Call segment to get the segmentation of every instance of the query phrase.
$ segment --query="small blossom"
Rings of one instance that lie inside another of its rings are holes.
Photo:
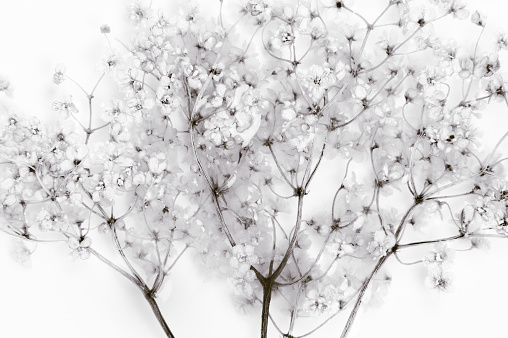
[[[108,72],[117,70],[122,61],[122,59],[118,52],[114,50],[113,49],[110,53],[105,56],[104,56],[99,65],[99,70],[103,72]]]
[[[471,238],[471,248],[474,249],[479,249],[484,251],[488,251],[490,248],[490,242],[485,238],[477,237],[473,237],[475,238]]]
[[[489,55],[482,58],[478,63],[475,68],[474,75],[480,78],[483,77],[489,77],[493,75],[500,69],[500,65],[499,56],[497,53],[493,53]]]
[[[262,0],[250,0],[246,6],[245,9],[247,12],[253,16],[257,16],[261,14],[268,9],[268,5]]]
[[[128,119],[128,115],[124,104],[123,101],[117,100],[115,100],[108,106],[103,107],[101,116],[104,121],[107,122],[117,121],[121,123],[125,123]]]
[[[370,86],[366,83],[360,80],[359,80],[357,84],[351,91],[354,98],[360,101],[367,98],[368,93],[369,93]]]
[[[473,71],[473,62],[470,58],[464,57],[460,57],[454,64],[454,71],[457,72],[462,79],[466,79],[470,77],[472,75]]]
[[[481,27],[485,27],[486,21],[486,17],[478,11],[476,10],[471,16],[471,21],[472,23]]]
[[[148,159],[148,166],[150,171],[155,175],[160,174],[167,168],[166,156],[162,153],[158,153],[153,155]]]
[[[65,119],[74,114],[77,114],[79,111],[73,102],[72,97],[71,95],[66,95],[59,101],[57,101],[53,102],[52,106],[53,110],[59,112],[62,116]]]
[[[508,38],[504,32],[500,33],[499,34],[496,41],[496,49],[497,51],[504,50],[508,50]]]
[[[452,290],[452,278],[450,274],[440,269],[436,270],[430,271],[428,275],[425,280],[425,285],[431,289],[442,292],[448,292]]]
[[[12,89],[11,84],[8,78],[4,76],[0,75],[0,92],[3,92],[6,96],[11,97],[12,93]]]
[[[430,269],[439,267],[446,266],[453,262],[455,256],[455,252],[445,244],[439,244],[435,246],[432,252],[428,254],[425,258],[425,262]]]
[[[21,264],[27,267],[31,267],[31,251],[27,246],[24,240],[20,239],[16,239],[12,244],[11,251],[11,256],[16,262]]]
[[[496,98],[501,100],[505,100],[506,98],[507,92],[504,80],[499,74],[495,76],[494,76],[490,79],[489,80],[485,89],[486,92],[494,98]]]
[[[272,37],[271,42],[271,46],[276,49],[280,49],[285,46],[292,45],[295,41],[295,36],[292,32],[290,26],[286,24],[281,24],[275,33]]]
[[[259,257],[254,253],[255,248],[250,245],[238,245],[233,248],[233,255],[230,260],[230,265],[234,268],[244,272],[249,269],[251,265],[258,264],[259,262]]]
[[[335,256],[340,258],[351,254],[355,252],[355,247],[353,243],[349,243],[349,238],[344,238],[344,235],[340,234],[341,233],[336,233],[332,238],[334,239],[327,244],[327,249]]]
[[[233,288],[236,295],[250,298],[254,295],[255,283],[256,279],[255,274],[252,270],[244,270],[239,272],[235,270],[233,277],[228,278],[228,282]]]
[[[79,239],[75,237],[70,237],[68,240],[68,244],[69,248],[73,250],[71,255],[75,258],[79,257],[83,260],[89,259],[90,255],[90,251],[87,249],[91,246],[91,242],[92,242],[90,237],[83,237]]]
[[[386,234],[384,230],[377,230],[373,235],[374,239],[368,245],[368,249],[371,254],[376,258],[386,255],[389,249],[390,249],[395,245],[396,241],[394,235],[390,233]]]
[[[457,0],[453,0],[449,8],[448,12],[454,16],[452,17],[462,20],[466,19],[469,15],[469,11],[465,9],[466,6],[467,5]]]
[[[54,83],[57,84],[57,85],[62,83],[65,79],[66,68],[64,64],[58,64],[55,69],[55,72],[53,78]]]
[[[44,209],[39,212],[37,219],[39,226],[42,231],[58,231],[66,229],[68,225],[65,218],[65,215],[59,212],[54,212]]]
[[[66,150],[66,159],[61,162],[60,167],[61,171],[68,171],[72,170],[81,164],[81,163],[85,158],[88,154],[88,149],[85,145],[73,146],[69,146]]]
[[[299,68],[298,75],[301,80],[303,88],[305,88],[307,92],[307,95],[311,98],[313,102],[318,102],[329,88],[335,84],[338,79],[335,76],[329,68],[325,68],[318,65],[312,65],[308,70],[302,71]]]
[[[111,30],[110,31],[110,26],[106,24],[102,25],[101,24],[100,31],[103,34],[109,34]]]
[[[339,293],[335,286],[329,283],[326,287],[320,287],[317,289],[312,289],[308,292],[304,301],[303,306],[304,311],[312,315],[318,315],[335,310],[339,307],[338,296]]]
[[[145,22],[149,17],[151,12],[149,8],[147,8],[141,4],[141,1],[135,1],[130,7],[130,19],[138,25]]]

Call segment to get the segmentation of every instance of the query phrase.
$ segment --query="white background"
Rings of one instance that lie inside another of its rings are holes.
[[[32,269],[15,264],[9,257],[8,240],[0,235],[0,337],[12,338],[39,337],[65,338],[106,337],[132,338],[136,337],[163,338],[163,334],[140,292],[126,280],[94,259],[73,262],[68,258],[66,245],[40,246],[32,259]],[[60,94],[51,81],[55,65],[65,63],[69,72],[89,89],[98,75],[95,64],[106,49],[106,42],[99,33],[99,25],[109,23],[114,34],[121,32],[126,17],[125,0],[94,0],[80,1],[58,0],[0,0],[0,74],[9,75],[15,90],[14,103],[23,112],[46,119],[51,112],[51,104]],[[454,336],[468,338],[483,336],[494,338],[506,337],[506,314],[508,275],[508,243],[500,240],[492,243],[492,250],[487,253],[477,251],[458,253],[454,267],[456,280],[455,291],[449,294],[434,294],[423,287],[424,270],[417,266],[404,267],[389,263],[394,280],[382,306],[360,311],[350,338],[367,337],[413,338]],[[178,338],[199,337],[257,337],[259,330],[259,314],[255,311],[248,316],[236,314],[227,289],[223,287],[224,283],[204,278],[188,263],[194,256],[188,255],[187,261],[181,262],[175,270],[171,296],[165,301],[161,301],[161,308],[170,326]],[[479,7],[488,15],[491,24],[502,25],[507,6],[496,0],[478,0],[469,2]],[[332,323],[313,337],[339,337],[341,327]],[[451,31],[459,37],[469,32]],[[499,133],[504,130],[493,129]]]

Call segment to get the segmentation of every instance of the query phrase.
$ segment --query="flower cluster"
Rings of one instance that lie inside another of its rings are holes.
[[[371,22],[347,1],[288,4],[251,0],[244,3],[237,14],[242,18],[229,24],[222,12],[218,21],[206,21],[193,5],[172,16],[137,3],[130,7],[134,39],[113,49],[109,25],[100,28],[111,48],[100,63],[98,80],[91,93],[78,85],[88,101],[88,107],[81,108],[68,93],[52,105],[63,119],[50,127],[8,111],[0,113],[1,195],[4,232],[26,241],[66,241],[70,255],[84,259],[94,256],[116,269],[139,287],[151,304],[177,261],[188,249],[198,251],[208,270],[229,283],[245,307],[262,305],[262,338],[266,338],[269,318],[284,337],[294,337],[294,322],[302,316],[329,316],[350,309],[345,337],[368,288],[391,281],[378,276],[386,261],[394,257],[404,264],[401,252],[435,243],[435,248],[413,264],[423,263],[429,272],[425,284],[444,292],[451,284],[449,268],[456,243],[469,243],[471,248],[482,247],[482,237],[508,237],[508,182],[503,167],[506,158],[501,146],[508,133],[482,158],[476,120],[491,101],[508,103],[499,54],[508,44],[501,36],[493,50],[479,48],[480,38],[472,50],[439,38],[431,28],[436,21],[470,17],[461,1],[434,0],[421,7],[404,0],[387,0],[385,9]],[[96,251],[96,236],[108,237],[129,270],[123,270]],[[116,82],[120,93],[97,106],[94,94],[105,76]],[[270,315],[271,299],[289,310],[290,326],[286,334],[279,330],[279,313]],[[53,83],[71,88],[76,82],[63,64],[56,66]],[[474,11],[469,25],[484,32],[486,17]],[[32,251],[19,244],[13,254],[23,263]],[[9,81],[0,77],[0,96],[11,90]],[[317,202],[311,209],[306,203],[313,197]]]

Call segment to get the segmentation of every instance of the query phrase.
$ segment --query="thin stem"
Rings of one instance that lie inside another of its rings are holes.
[[[289,244],[287,251],[278,267],[273,274],[270,275],[269,278],[272,282],[281,274],[287,263],[293,251],[298,235],[301,224],[303,209],[303,194],[298,195],[298,202],[297,215],[293,235]]]
[[[345,84],[341,87],[341,88],[329,101],[321,110],[321,113],[325,113],[323,112],[328,109],[338,96],[342,94],[353,78],[354,77],[349,77]]]
[[[508,160],[508,158],[503,158],[499,160],[491,165],[489,166],[492,168],[497,165],[501,163],[506,160]]]
[[[195,142],[193,117],[198,109],[199,103],[212,78],[212,74],[211,71],[202,87],[195,101],[191,112],[188,106],[189,112],[189,127],[191,143],[191,147],[200,172],[204,177],[206,181],[211,193],[214,200],[214,204],[220,221],[222,226],[222,228],[226,235],[230,244],[233,248],[236,244],[225,222],[220,205],[218,199],[218,192],[215,188],[205,171],[197,153]],[[216,58],[215,62],[211,69],[214,69],[218,65],[220,57],[220,52]]]
[[[346,178],[348,173],[350,162],[351,164],[352,158],[350,158],[347,163],[346,166],[344,177],[340,186],[337,190],[334,196],[332,203],[332,222],[335,222],[336,218],[335,217],[335,208],[336,200],[340,191],[345,188],[344,185],[344,181]]]
[[[316,327],[310,331],[304,334],[298,336],[294,336],[294,338],[303,338],[308,336],[312,334],[316,331],[322,327],[332,319],[340,313],[342,313],[343,309],[342,308],[338,310],[329,317]]]
[[[272,184],[269,184],[267,185],[270,191],[275,195],[280,198],[285,199],[289,199],[294,197],[294,195],[287,196],[283,196],[279,194],[275,191],[273,189],[271,185]]]
[[[303,195],[301,192],[298,196],[298,204],[296,221],[292,236],[287,250],[281,262],[274,272],[267,277],[263,277],[252,265],[251,268],[255,272],[258,279],[263,287],[262,319],[261,328],[261,338],[267,338],[268,323],[269,315],[269,310],[272,294],[272,290],[276,279],[282,272],[287,264],[290,257],[292,257],[295,244],[297,240],[301,224],[303,208]]]
[[[88,144],[91,133],[91,128],[92,121],[93,109],[92,102],[93,96],[91,95],[88,96],[89,114],[89,119],[88,128],[85,130],[86,134],[85,144]]]
[[[439,196],[431,197],[427,198],[427,200],[440,199],[450,198],[466,196],[473,194],[477,194],[475,192],[471,191],[468,192],[459,194],[451,195]]]
[[[269,274],[272,274],[276,251],[276,242],[277,238],[276,233],[276,226],[275,222],[273,218],[271,218],[272,228],[273,237],[272,242],[272,252],[269,267]]]
[[[81,89],[86,96],[89,96],[88,92],[83,88],[80,84],[70,77],[66,75],[65,76],[66,78],[72,82],[79,88]]]
[[[98,216],[98,217],[103,218],[106,216],[102,215],[96,211],[94,210],[83,202],[82,201],[82,205],[91,212]]]
[[[106,74],[107,73],[103,72],[100,77],[97,81],[92,90],[89,96],[93,96],[93,95],[99,84],[102,80]]]
[[[284,335],[282,331],[276,323],[272,316],[269,313],[269,318],[273,325],[282,337]]]
[[[326,147],[326,143],[324,143],[319,157],[318,161],[315,166],[307,181],[305,185],[305,189],[306,191],[308,187],[318,168],[324,155],[325,147]],[[309,163],[310,165],[310,162]]]
[[[412,262],[403,262],[399,257],[396,251],[394,254],[394,255],[397,260],[400,264],[408,266],[423,263],[423,260],[420,260]]]
[[[86,133],[87,129],[81,122],[81,120],[80,122],[72,112],[70,115],[82,128],[84,132],[85,131]]]
[[[481,30],[477,40],[476,43],[473,56],[473,65],[472,72],[474,72],[477,65],[476,59],[479,43],[482,35],[485,29],[485,26],[483,26]],[[466,100],[468,95],[469,95],[472,85],[473,79],[473,77],[471,77],[469,82],[468,87],[463,99]]]
[[[284,229],[280,223],[277,219],[275,215],[270,213],[269,211],[265,210],[265,211],[271,218],[276,223],[283,234],[285,239],[287,239],[289,238],[287,234]]]
[[[227,32],[226,30],[225,36],[228,36],[229,34],[239,22],[241,22],[244,17],[247,14],[243,14],[228,30]]]
[[[213,193],[213,196],[214,204],[216,208],[218,215],[224,231],[232,247],[236,246],[236,242],[233,238],[231,233],[225,222],[221,208],[219,203],[217,194]]]
[[[276,285],[281,286],[287,286],[295,284],[299,282],[309,276],[312,271],[319,261],[326,247],[326,245],[333,232],[330,232],[324,242],[317,256],[314,260],[311,266],[307,271],[305,274],[303,274],[297,279],[291,282],[285,283],[278,283],[277,281]]]
[[[458,235],[444,238],[435,240],[424,241],[412,242],[414,243],[403,244],[397,245],[397,250],[404,249],[410,247],[428,244],[444,242],[461,238],[465,236],[465,234],[460,234]]]
[[[146,285],[141,277],[130,263],[127,258],[121,247],[116,231],[115,227],[113,230],[113,237],[117,250],[120,254],[122,258],[131,271],[134,276],[139,282],[142,286],[146,288]]]
[[[104,128],[108,126],[109,124],[110,126],[110,122],[107,123],[101,126],[91,129],[90,130],[91,134],[92,133],[96,131]]]
[[[350,12],[355,15],[359,18],[365,23],[367,27],[370,27],[371,25],[362,15],[354,11],[348,7],[344,6],[343,7],[344,9]]]
[[[295,189],[292,183],[291,182],[284,173],[281,166],[278,161],[276,156],[271,145],[272,144],[268,144],[268,147],[271,153],[275,163],[280,173],[283,178],[288,184],[291,188]]]
[[[471,233],[463,236],[472,237],[476,237],[493,238],[504,238],[504,239],[508,238],[508,236],[507,235],[493,234],[485,234],[475,233]]]
[[[190,119],[192,122],[192,118],[195,114],[198,108],[200,100],[201,100],[203,95],[212,79],[212,73],[211,71],[206,80],[198,94],[198,95],[194,103],[194,105],[192,111],[190,115]],[[213,66],[212,66],[210,70],[212,70],[216,68],[219,62],[220,58],[220,52],[217,56]]]
[[[410,39],[414,37],[419,30],[422,29],[422,26],[420,26],[402,42],[396,47],[392,50],[392,54],[389,55],[378,64],[375,66],[368,69],[364,70],[358,73],[365,73],[370,72],[380,67],[388,60],[392,57],[394,53],[410,40]]]
[[[263,28],[261,38],[263,46],[266,52],[272,57],[276,59],[282,61],[290,63],[288,64],[292,64],[294,63],[290,60],[274,55],[268,48],[264,40],[264,36],[265,30],[268,25],[274,19],[272,19],[266,23]]]
[[[305,58],[312,48],[313,46],[314,40],[311,40],[309,47],[306,51],[300,58],[297,62],[299,65],[304,58]]]
[[[485,162],[488,166],[488,164],[501,144],[508,136],[508,132],[506,132],[500,139],[495,146],[492,151],[490,155],[486,161]]]
[[[491,94],[489,95],[488,95],[478,98],[465,101],[462,101],[453,108],[451,110],[455,109],[456,108],[461,106],[465,106],[470,103],[473,102],[477,102],[482,100],[489,99],[494,95]]]
[[[348,121],[338,126],[337,127],[337,128],[341,128],[346,126],[353,122],[359,117],[366,111],[366,109],[362,109],[360,112],[351,119]]]
[[[220,4],[219,15],[219,19],[220,25],[223,30],[225,30],[223,22],[223,0],[219,0]]]
[[[371,98],[368,101],[369,104],[382,92],[389,82],[393,80],[394,78],[393,74],[392,76],[389,77],[381,87],[377,93]]]
[[[242,56],[243,58],[246,54],[251,45],[254,38],[257,33],[261,28],[261,26],[259,27],[255,30],[248,43],[243,53],[242,52]]]
[[[144,293],[145,298],[148,302],[149,303],[152,310],[158,321],[165,333],[168,338],[175,338],[164,318],[161,313],[157,303],[153,297],[151,293],[147,292]]]
[[[121,274],[132,282],[142,290],[143,294],[150,305],[154,314],[165,333],[168,338],[175,338],[164,318],[154,298],[153,293],[151,293],[145,285],[136,278],[129,274],[125,271],[112,262],[107,259],[92,248],[88,248],[87,250],[96,257],[103,262]]]
[[[402,236],[403,231],[406,221],[410,214],[417,205],[418,204],[413,204],[407,211],[403,217],[395,233],[395,236],[398,242]]]
[[[272,286],[269,282],[267,285],[264,285],[263,290],[262,312],[261,331],[261,338],[267,338],[269,314],[269,309],[271,300],[272,292]]]
[[[373,270],[366,280],[363,283],[356,300],[354,307],[349,316],[346,324],[341,334],[340,338],[346,338],[354,321],[366,290],[369,285],[371,280],[387,259],[391,254],[389,251],[385,256],[381,257],[375,266]]]
[[[87,248],[87,249],[90,253],[109,266],[121,274],[128,279],[137,286],[141,288],[142,289],[143,287],[139,282],[138,280],[121,268],[103,256],[95,250],[91,248]]]
[[[300,297],[302,293],[303,284],[300,284],[294,303],[295,306],[291,309],[290,314],[290,322],[288,330],[287,336],[292,336],[293,331],[295,322],[298,316],[298,311],[296,307],[299,301]]]
[[[183,255],[185,252],[190,246],[191,245],[186,245],[185,247],[175,259],[171,265],[168,268],[165,272],[167,272],[171,271],[171,270]]]
[[[14,232],[12,233],[1,227],[0,226],[0,231],[10,236],[27,241],[33,242],[38,244],[39,243],[52,243],[65,242],[69,241],[66,239],[57,240],[59,239],[52,240],[48,239],[49,240],[44,240],[38,239],[32,236],[31,234],[23,233],[19,229],[8,224],[7,223],[7,228],[12,230]],[[6,215],[3,215],[7,222],[10,221],[4,216]]]

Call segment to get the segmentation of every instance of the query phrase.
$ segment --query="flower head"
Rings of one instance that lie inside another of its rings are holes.
[[[57,84],[57,85],[62,83],[65,79],[66,68],[64,64],[58,64],[55,68],[55,72],[53,78],[54,83]]]
[[[472,23],[481,27],[485,27],[486,23],[486,18],[483,14],[476,10],[471,16],[471,21]]]
[[[106,24],[102,25],[101,24],[100,31],[103,34],[109,34],[111,31],[110,26]]]
[[[17,239],[12,243],[11,252],[11,256],[16,262],[21,264],[27,267],[31,267],[31,256],[32,252],[28,246],[27,246],[25,241],[21,239]]]
[[[389,249],[390,249],[394,246],[396,241],[394,235],[390,233],[386,233],[382,230],[377,230],[373,235],[373,239],[368,245],[368,249],[372,256],[375,258],[386,255]]]
[[[12,94],[12,89],[11,84],[8,78],[2,75],[0,75],[0,93],[3,92],[6,96],[10,97]]]
[[[425,285],[431,289],[441,292],[447,292],[452,291],[452,278],[451,273],[445,272],[441,269],[436,270],[431,270],[425,280]]]
[[[64,95],[60,101],[55,101],[52,106],[53,110],[59,112],[64,119],[65,119],[74,114],[77,114],[79,111],[76,106],[73,102],[72,97],[71,95]]]
[[[83,260],[85,260],[90,257],[90,251],[87,249],[91,246],[91,242],[92,242],[90,237],[84,237],[78,238],[74,237],[70,237],[68,240],[68,244],[69,248],[73,250],[71,255],[75,258],[79,257]]]

